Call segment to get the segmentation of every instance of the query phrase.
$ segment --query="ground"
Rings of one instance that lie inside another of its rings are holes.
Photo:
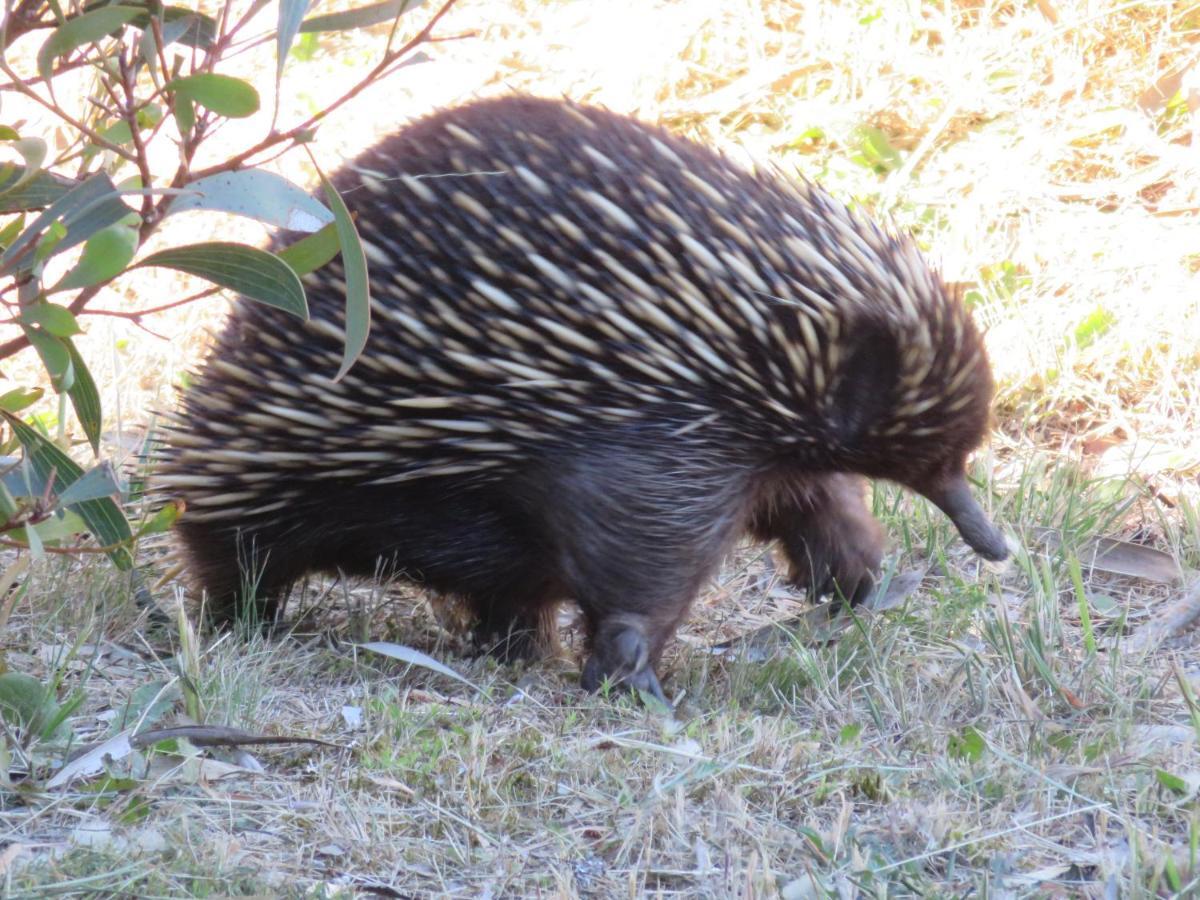
[[[998,383],[993,438],[973,463],[984,504],[1022,548],[1004,572],[981,567],[937,512],[888,485],[876,486],[873,506],[888,530],[895,588],[877,607],[831,623],[781,582],[764,548],[743,547],[705,591],[662,667],[674,712],[579,691],[577,656],[519,667],[466,658],[438,603],[403,586],[311,583],[292,605],[293,632],[273,638],[204,635],[174,611],[184,583],[134,585],[96,560],[4,558],[0,668],[55,683],[75,744],[106,740],[126,727],[219,726],[335,744],[251,745],[237,751],[177,741],[116,755],[107,776],[54,785],[62,745],[35,741],[10,723],[0,735],[0,884],[6,896],[465,896],[1168,896],[1200,891],[1200,724],[1196,570],[1200,565],[1200,123],[1195,61],[1200,12],[1186,2],[979,2],[495,3],[463,0],[440,26],[430,56],[346,108],[322,129],[314,149],[324,169],[422,109],[517,89],[596,102],[820,181],[838,196],[916,235],[983,324]],[[144,320],[89,316],[82,348],[106,394],[106,455],[125,466],[223,312],[215,298]],[[384,35],[359,33],[292,62],[281,117],[317,107],[370,62]],[[178,280],[145,273],[120,279],[95,306],[131,310],[182,294]],[[465,681],[352,647],[357,640],[394,641],[450,665]],[[269,92],[275,66],[268,48],[235,62]],[[38,379],[36,359],[16,358],[4,370],[14,385]],[[306,156],[293,154],[279,168],[312,183]],[[222,136],[231,142],[265,123],[247,119]],[[162,240],[213,227],[190,219]]]

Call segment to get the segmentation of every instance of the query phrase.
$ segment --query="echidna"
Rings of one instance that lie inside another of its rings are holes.
[[[812,184],[742,168],[717,153],[630,118],[568,102],[514,97],[472,103],[424,117],[362,155],[333,180],[355,214],[371,268],[373,327],[365,353],[343,381],[334,382],[343,349],[344,271],[337,260],[305,278],[313,318],[307,324],[252,303],[239,303],[183,401],[158,483],[187,504],[178,534],[214,617],[227,622],[249,597],[270,617],[281,590],[307,571],[375,574],[381,562],[430,589],[466,600],[483,635],[500,635],[508,652],[528,653],[552,637],[553,609],[567,598],[581,606],[591,646],[582,684],[593,689],[607,678],[662,696],[654,668],[665,643],[726,551],[743,534],[780,542],[800,585],[860,597],[880,564],[882,533],[863,505],[863,476],[896,480],[936,502],[980,556],[1000,561],[1007,544],[970,495],[963,465],[985,434],[993,381],[981,341],[966,310],[907,240],[867,222]]]

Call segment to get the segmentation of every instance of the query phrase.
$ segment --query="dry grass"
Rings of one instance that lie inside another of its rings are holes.
[[[805,612],[756,551],[746,548],[706,592],[665,666],[676,715],[578,692],[573,658],[520,669],[460,658],[423,598],[361,586],[313,587],[307,600],[325,610],[287,639],[201,641],[189,655],[177,630],[147,625],[124,584],[101,566],[38,565],[4,635],[7,667],[61,681],[60,695],[82,697],[70,723],[81,741],[103,738],[162,691],[148,722],[177,724],[185,707],[208,723],[327,739],[353,749],[263,747],[237,769],[189,749],[134,755],[113,766],[114,781],[57,791],[0,791],[0,884],[13,896],[347,895],[367,884],[391,887],[395,896],[707,896],[1148,895],[1198,891],[1200,687],[1196,632],[1157,623],[1189,597],[1181,584],[1154,582],[1136,550],[1133,576],[1094,565],[1098,537],[1123,538],[1165,550],[1190,574],[1200,567],[1200,177],[1195,60],[1200,6],[1161,2],[731,3],[464,3],[442,30],[479,29],[479,37],[434,46],[435,63],[410,68],[327,125],[318,149],[329,168],[401,118],[475,94],[522,90],[602,102],[729,149],[796,169],[920,237],[951,280],[966,283],[1000,378],[996,440],[979,465],[997,515],[1026,548],[1003,575],[980,569],[937,514],[882,486],[875,505],[893,537],[897,570],[928,569],[918,591],[899,607],[831,628],[815,620],[770,645],[717,656],[711,644]],[[195,362],[220,305],[212,302],[154,321],[167,343],[118,320],[93,319],[85,351],[108,391],[114,453],[129,445],[182,366]],[[344,39],[333,57],[295,64],[285,114],[322,101],[371,56],[375,37]],[[345,641],[365,635],[413,645],[450,662],[478,688],[351,653]],[[125,279],[104,302],[115,309],[178,293],[177,281]],[[1183,106],[1151,98],[1176,70],[1183,72]],[[238,62],[266,84],[269,59]],[[5,370],[10,379],[34,378],[30,362]],[[307,177],[297,158],[283,169]]]

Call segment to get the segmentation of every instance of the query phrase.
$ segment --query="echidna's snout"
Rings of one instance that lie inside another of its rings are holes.
[[[965,475],[957,471],[929,486],[922,486],[921,492],[939,507],[952,521],[967,544],[986,560],[997,562],[1007,559],[1009,552],[1008,543],[1003,533],[990,520],[972,495]]]

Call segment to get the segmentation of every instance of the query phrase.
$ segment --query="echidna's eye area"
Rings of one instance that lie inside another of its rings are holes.
[[[834,400],[830,405],[838,419],[836,426],[843,447],[852,448],[872,426],[888,415],[894,403],[893,391],[888,388],[896,383],[899,366],[899,359],[894,337],[877,328],[858,336],[853,347],[840,368],[839,380],[834,389]]]

